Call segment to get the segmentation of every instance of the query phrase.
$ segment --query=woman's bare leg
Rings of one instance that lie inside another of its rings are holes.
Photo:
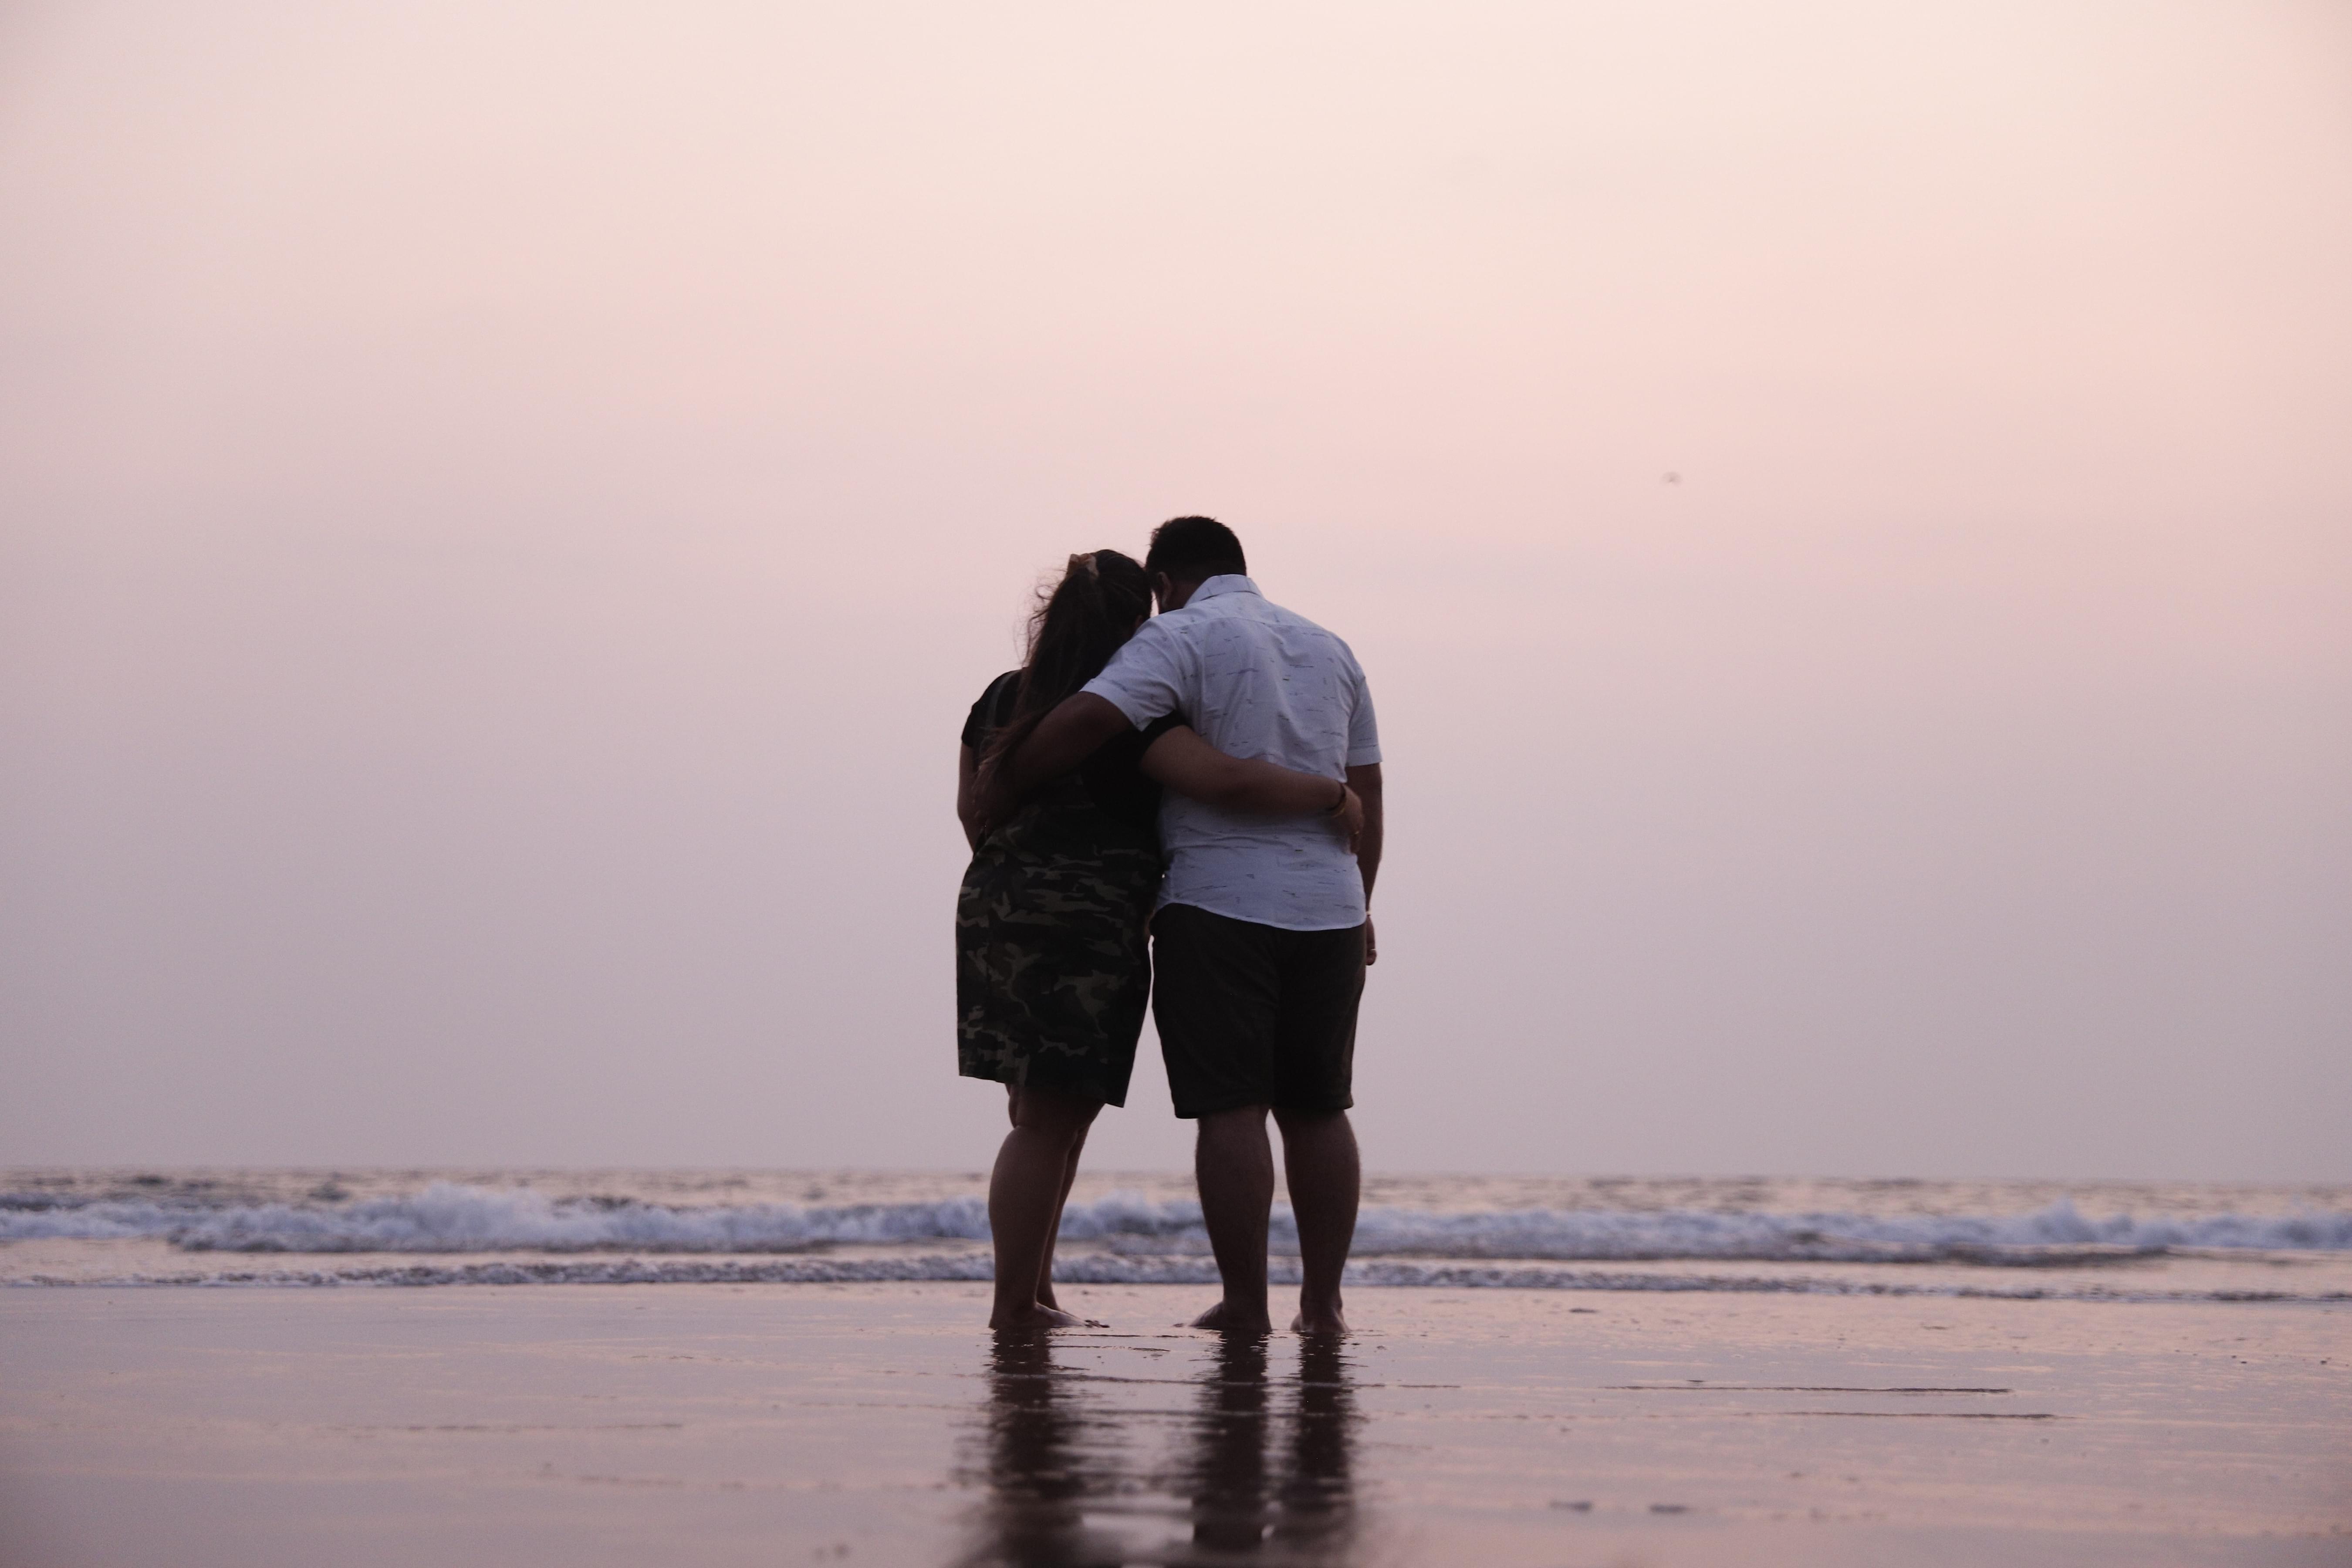
[[[1037,1300],[1038,1285],[1046,1268],[1076,1155],[1101,1101],[1036,1088],[1020,1088],[1010,1093],[1008,1108],[1013,1125],[1000,1150],[990,1181],[989,1207],[995,1258],[995,1281],[991,1326],[997,1329],[1067,1326],[1079,1321]]]
[[[1040,1305],[1058,1310],[1059,1306],[1053,1281],[1053,1267],[1063,1213],[1081,1160],[1088,1128],[1081,1128],[1067,1157],[1052,1225],[1046,1237],[1035,1299]]]

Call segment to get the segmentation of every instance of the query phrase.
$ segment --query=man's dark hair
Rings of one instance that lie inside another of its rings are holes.
[[[1220,574],[1246,574],[1247,569],[1242,544],[1232,531],[1215,520],[1202,516],[1185,516],[1166,521],[1153,531],[1143,566],[1148,574],[1164,574],[1175,581],[1202,581]]]

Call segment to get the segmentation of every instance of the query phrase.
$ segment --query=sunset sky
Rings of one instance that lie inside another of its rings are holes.
[[[1039,572],[1188,511],[1234,526],[1266,593],[1347,637],[1370,676],[1389,757],[1391,845],[1358,1058],[1359,1124],[1369,1169],[2352,1179],[2352,11],[2331,2],[1198,5],[16,4],[0,32],[0,1162],[985,1166],[1003,1127],[1000,1091],[954,1078],[950,911],[964,850],[951,811],[954,733],[981,687],[1011,663]],[[1174,1168],[1189,1157],[1148,1035],[1134,1100],[1099,1124],[1093,1165]]]

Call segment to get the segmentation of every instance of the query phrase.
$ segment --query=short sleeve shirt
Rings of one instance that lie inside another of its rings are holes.
[[[1084,689],[1107,699],[1139,728],[1179,711],[1218,750],[1337,779],[1351,767],[1381,762],[1376,719],[1364,673],[1344,641],[1302,616],[1269,604],[1248,577],[1229,574],[1204,582],[1183,607],[1149,620]],[[1171,792],[1160,806],[1160,836],[1171,863],[1159,901],[1199,907],[1230,918],[1293,930],[1342,929],[1363,923],[1366,905],[1355,857],[1328,822],[1313,816],[1277,818],[1225,812]]]

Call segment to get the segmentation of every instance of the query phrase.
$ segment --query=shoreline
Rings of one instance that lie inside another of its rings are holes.
[[[1677,1258],[1588,1259],[1360,1257],[1349,1266],[1349,1289],[1728,1293],[2136,1303],[2352,1302],[2352,1253],[2175,1249],[2088,1258],[2071,1254],[2039,1263]],[[794,1250],[663,1252],[626,1247],[308,1252],[299,1250],[189,1248],[161,1236],[113,1239],[42,1238],[0,1242],[0,1286],[25,1289],[155,1288],[473,1288],[579,1285],[803,1285],[982,1282],[991,1278],[991,1257],[982,1242],[814,1246]],[[1136,1250],[1065,1237],[1055,1279],[1069,1285],[1214,1286],[1213,1259],[1190,1251]],[[1297,1283],[1297,1260],[1276,1255],[1269,1274],[1276,1285]]]

